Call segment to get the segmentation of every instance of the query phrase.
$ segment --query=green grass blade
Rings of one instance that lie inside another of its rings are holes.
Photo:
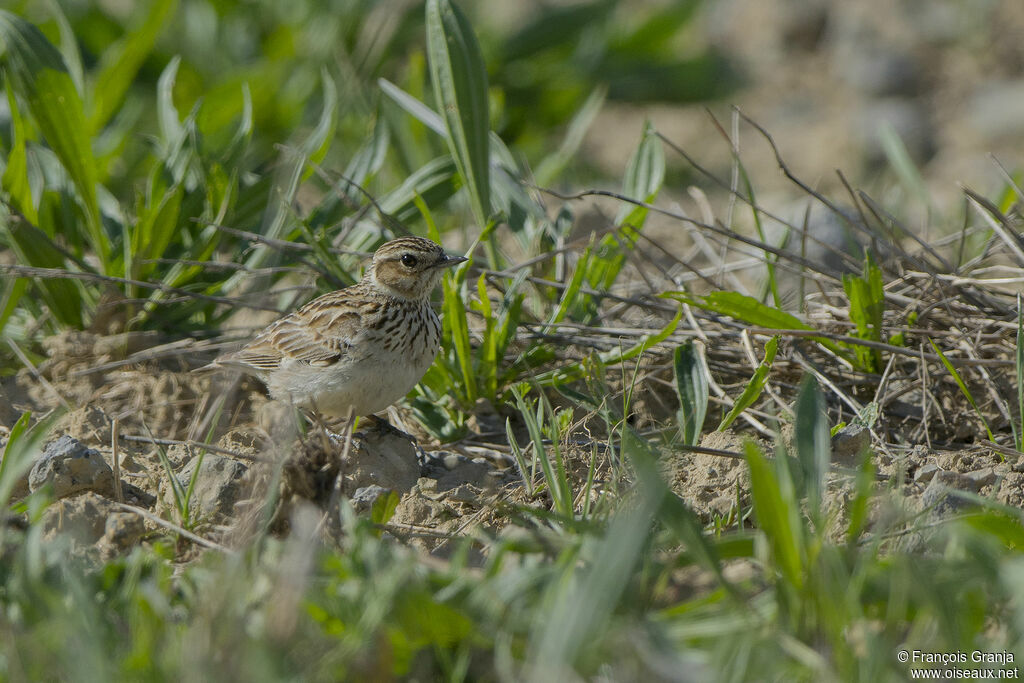
[[[501,360],[499,353],[499,338],[495,331],[496,322],[495,316],[486,286],[486,273],[481,273],[477,280],[477,304],[474,306],[484,319],[484,329],[482,330],[483,342],[480,348],[478,373],[483,379],[484,384],[483,395],[493,403],[496,399],[498,380],[498,366]]]
[[[678,421],[684,443],[694,446],[699,443],[708,404],[708,390],[707,371],[704,359],[691,340],[675,348],[673,355],[673,363],[677,394],[680,402]]]
[[[314,165],[322,162],[326,156],[333,139],[337,124],[337,107],[338,101],[337,86],[325,68],[321,73],[323,106],[320,117],[315,127],[298,148],[305,158],[306,167],[302,174],[301,179],[306,181],[315,171]]]
[[[918,198],[925,207],[931,208],[933,204],[932,199],[926,184],[905,145],[893,126],[886,121],[879,128],[878,132],[882,148],[890,164],[903,184],[910,193]]]
[[[864,457],[857,474],[853,499],[849,506],[848,524],[846,534],[847,544],[856,544],[867,525],[870,511],[870,504],[876,480],[876,471],[874,463],[870,457]]]
[[[437,206],[450,198],[458,190],[455,181],[456,165],[450,156],[446,155],[429,161],[411,174],[398,186],[382,197],[379,202],[381,209],[402,223],[408,223],[422,214],[417,205],[418,200],[429,206]]]
[[[450,331],[452,348],[462,375],[466,402],[470,405],[479,397],[473,363],[473,355],[469,335],[467,311],[462,294],[467,273],[472,259],[458,266],[450,275],[446,274],[443,281],[444,299],[443,307],[445,313],[443,321],[445,327]]]
[[[777,567],[788,585],[798,589],[803,586],[803,536],[798,502],[794,497],[784,496],[783,483],[756,445],[748,441],[744,446],[746,460],[750,470],[753,505],[759,528],[765,533]]]
[[[440,136],[446,137],[445,121],[439,115],[423,102],[386,79],[382,78],[377,81],[383,93],[414,118],[421,122],[429,129]]]
[[[673,299],[696,306],[702,309],[729,316],[754,326],[771,329],[814,331],[812,327],[791,314],[763,303],[756,298],[732,291],[717,291],[701,297],[691,295],[682,291],[663,292],[662,297]],[[840,356],[853,362],[850,352],[838,344],[824,337],[810,337],[818,343]]]
[[[867,252],[861,276],[843,274],[843,285],[849,301],[849,314],[856,327],[856,337],[867,340],[881,342],[882,336],[884,309],[884,292],[881,271]],[[859,363],[859,367],[868,372],[880,372],[882,365],[881,352],[877,349],[856,345],[853,349]]]
[[[65,267],[65,259],[62,253],[46,234],[20,217],[11,216],[0,222],[0,230],[6,233],[7,239],[21,263],[37,267],[60,269]],[[79,282],[71,280],[40,278],[37,283],[47,305],[56,319],[63,325],[79,328],[83,325],[82,297]]]
[[[74,183],[83,212],[85,236],[101,265],[104,272],[110,256],[110,242],[102,228],[97,191],[97,171],[91,145],[90,132],[81,97],[59,52],[34,25],[7,11],[0,10],[0,45],[4,49],[0,56],[0,63],[14,89],[24,100],[44,137]]]
[[[789,313],[763,303],[755,298],[737,292],[727,291],[717,291],[702,297],[692,296],[685,292],[666,292],[662,297],[675,299],[701,308],[732,317],[752,325],[771,329],[802,330],[810,331],[814,329],[795,316]]]
[[[779,338],[776,334],[765,344],[765,357],[759,364],[740,396],[718,426],[717,431],[724,431],[750,406],[760,397],[766,384],[777,352]]]
[[[681,307],[674,318],[667,323],[665,327],[655,334],[642,337],[639,342],[625,349],[614,349],[597,354],[597,359],[600,364],[605,366],[618,364],[625,360],[629,360],[643,353],[648,349],[660,343],[673,333],[681,320],[683,312]],[[539,374],[534,381],[542,386],[555,386],[581,378],[586,375],[586,363],[583,361],[561,368]]]
[[[7,323],[16,309],[21,298],[24,294],[28,286],[30,281],[24,278],[7,278],[3,288],[3,292],[0,296],[0,333],[2,333]]]
[[[140,68],[152,49],[158,36],[176,7],[178,0],[154,0],[141,24],[128,30],[123,40],[104,51],[91,93],[92,101],[89,117],[90,128],[94,133],[102,129],[121,104],[128,89]]]
[[[181,60],[180,56],[173,56],[165,67],[160,76],[157,83],[157,118],[159,127],[164,144],[171,146],[183,135],[184,130],[181,124],[180,116],[173,100],[173,90]]]
[[[543,427],[545,412],[545,399],[542,394],[533,406],[526,398],[522,390],[517,386],[512,386],[512,392],[519,410],[526,425],[532,441],[534,462],[539,463],[546,484],[551,496],[554,509],[566,517],[571,518],[573,514],[573,500],[569,483],[559,462],[553,463],[544,442]]]
[[[704,531],[703,525],[695,512],[680,498],[670,490],[660,472],[657,451],[631,428],[627,426],[622,433],[622,451],[633,467],[646,493],[663,501],[655,516],[686,546],[686,552],[705,569],[713,573],[724,586],[731,591],[731,586],[723,575],[720,555],[716,546]]]
[[[27,470],[31,463],[31,449],[25,448],[22,441],[24,436],[28,431],[31,420],[31,412],[24,412],[11,429],[0,461],[0,508],[5,507],[19,477]]]
[[[524,485],[526,492],[527,498],[533,498],[535,491],[534,481],[535,475],[536,458],[531,460],[532,467],[527,465],[522,449],[516,439],[511,426],[510,418],[506,418],[505,425],[506,436]]]
[[[0,185],[6,192],[14,208],[21,212],[34,225],[39,223],[37,208],[33,197],[29,173],[26,142],[28,136],[24,120],[20,113],[13,91],[8,87],[7,96],[11,120],[11,147],[6,160],[6,167],[0,181]]]
[[[825,492],[825,481],[831,457],[830,433],[824,399],[816,380],[812,375],[806,375],[800,387],[795,406],[795,446],[797,459],[801,467],[812,519],[820,525],[822,504]]]
[[[579,306],[581,302],[579,292],[584,282],[584,278],[588,271],[591,258],[591,247],[589,244],[577,260],[571,279],[563,292],[558,306],[552,313],[547,322],[548,325],[554,325],[562,321],[572,309]]]
[[[445,122],[449,147],[468,189],[475,217],[482,228],[491,212],[490,194],[489,109],[487,75],[480,49],[471,26],[460,10],[448,0],[428,0],[426,7],[427,52],[434,92]]]
[[[648,203],[652,202],[656,197],[663,184],[665,171],[665,159],[662,144],[652,124],[648,121],[645,125],[644,131],[640,144],[633,154],[627,166],[623,186],[623,194],[628,197]],[[615,221],[617,225],[631,225],[637,228],[643,224],[648,210],[644,207],[627,204],[621,207]]]
[[[980,409],[976,401],[957,370],[934,341],[929,337],[929,342],[941,361],[960,389],[962,393],[968,401],[984,425],[989,440],[994,442],[995,438],[986,419]]]

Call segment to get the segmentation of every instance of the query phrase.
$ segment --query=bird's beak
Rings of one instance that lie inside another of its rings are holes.
[[[466,256],[458,256],[446,254],[444,259],[438,261],[435,267],[442,268],[450,268],[468,260]]]

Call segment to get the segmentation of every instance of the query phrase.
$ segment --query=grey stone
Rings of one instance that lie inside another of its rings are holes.
[[[94,491],[108,497],[113,496],[113,472],[98,451],[89,448],[70,436],[64,435],[46,445],[42,454],[32,467],[28,479],[29,489],[34,492],[47,485],[52,485],[54,498],[60,499],[84,491]]]
[[[935,463],[926,463],[917,469],[914,475],[914,482],[927,483],[931,481],[935,474],[941,470]]]
[[[356,490],[352,497],[351,501],[357,511],[364,511],[370,509],[373,505],[380,497],[388,494],[389,490],[377,485],[369,485]]]
[[[973,492],[977,492],[984,487],[995,482],[996,478],[996,473],[993,467],[985,467],[985,468],[967,473],[963,476]]]
[[[848,424],[837,432],[831,439],[832,460],[838,464],[849,466],[856,465],[860,455],[871,446],[871,433],[865,426],[857,424]]]
[[[937,471],[933,476],[929,484],[922,495],[922,502],[925,507],[932,507],[934,514],[939,515],[949,514],[969,506],[969,502],[954,495],[949,495],[951,490],[970,490],[972,486],[971,482],[962,474],[950,471]]]

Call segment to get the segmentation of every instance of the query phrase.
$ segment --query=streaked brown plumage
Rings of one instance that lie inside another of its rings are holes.
[[[381,245],[362,279],[353,286],[321,296],[275,322],[242,349],[214,360],[214,366],[238,368],[263,380],[273,398],[333,417],[345,417],[350,409],[355,416],[379,412],[407,394],[429,368],[440,347],[441,323],[429,304],[429,296],[446,269],[467,260],[463,257],[449,256],[433,241],[416,237],[403,237]]]

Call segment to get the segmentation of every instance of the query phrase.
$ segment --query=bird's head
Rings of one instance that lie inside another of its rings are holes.
[[[370,267],[366,274],[374,285],[391,295],[410,300],[422,300],[427,299],[440,280],[445,269],[452,267],[467,260],[465,257],[447,255],[441,246],[430,240],[418,237],[402,237],[383,244],[375,253]]]

